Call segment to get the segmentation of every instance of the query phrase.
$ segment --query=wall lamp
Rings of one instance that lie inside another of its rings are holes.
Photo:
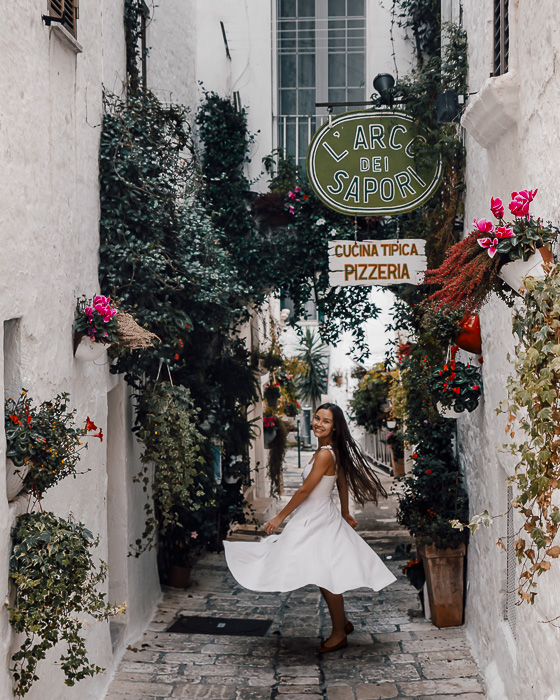
[[[379,93],[381,104],[387,105],[391,105],[393,101],[392,90],[395,84],[395,79],[391,74],[385,73],[380,73],[373,79],[373,88]]]

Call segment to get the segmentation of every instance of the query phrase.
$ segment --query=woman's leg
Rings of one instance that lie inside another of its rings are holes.
[[[321,593],[327,604],[332,623],[332,633],[328,640],[325,641],[325,645],[332,646],[342,641],[346,635],[344,629],[347,622],[344,609],[344,602],[342,594],[334,594],[324,588],[320,588]]]

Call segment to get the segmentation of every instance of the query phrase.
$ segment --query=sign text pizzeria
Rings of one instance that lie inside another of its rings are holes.
[[[391,240],[373,240],[357,242],[346,240],[329,241],[329,281],[331,286],[380,285],[410,284],[415,285],[421,283],[427,266],[425,254],[425,239],[395,239]]]

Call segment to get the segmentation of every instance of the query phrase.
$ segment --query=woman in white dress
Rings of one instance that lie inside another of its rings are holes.
[[[354,530],[358,522],[349,514],[348,501],[349,490],[358,503],[377,502],[378,496],[387,497],[386,492],[375,473],[369,468],[359,448],[351,436],[342,410],[333,403],[325,403],[318,408],[312,423],[312,429],[318,440],[319,448],[303,471],[303,483],[278,515],[265,524],[264,529],[269,536],[257,543],[237,542],[224,542],[226,561],[235,579],[245,588],[255,591],[285,592],[311,584],[318,585],[327,604],[332,622],[332,633],[319,649],[320,654],[347,646],[347,635],[355,629],[345,615],[343,593],[354,588],[367,587],[377,591],[397,580],[378,556]],[[335,482],[338,488],[341,510],[337,509],[331,497]],[[291,513],[295,513],[279,536],[273,534]]]

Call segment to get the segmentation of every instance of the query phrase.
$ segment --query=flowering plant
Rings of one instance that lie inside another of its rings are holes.
[[[285,206],[289,213],[293,215],[295,214],[295,203],[301,204],[304,201],[308,200],[309,196],[303,192],[300,187],[296,186],[293,191],[289,191],[287,196],[292,201],[285,204]]]
[[[36,495],[40,498],[46,490],[68,475],[77,475],[76,466],[80,458],[80,450],[87,447],[87,443],[81,442],[84,437],[96,437],[103,441],[103,432],[88,417],[85,422],[85,427],[78,428],[74,424],[75,411],[67,411],[69,393],[61,393],[51,401],[45,401],[37,407],[33,406],[26,390],[23,390],[17,401],[10,397],[5,403],[5,431],[7,443],[7,457],[11,459],[17,468],[27,464],[29,468],[25,481],[26,486],[33,489]],[[98,433],[89,435],[93,430]]]
[[[117,309],[112,305],[111,298],[100,295],[95,295],[91,301],[84,296],[78,300],[76,313],[75,328],[76,332],[89,336],[90,341],[94,342],[109,343],[113,343],[118,341],[118,337],[117,332],[118,324],[116,319]]]
[[[459,347],[455,346],[451,349],[451,360],[442,367],[435,370],[432,375],[432,388],[437,399],[444,407],[452,407],[457,412],[467,411],[472,412],[478,405],[482,388],[482,378],[480,368],[454,360]]]
[[[279,382],[270,382],[265,388],[264,393],[264,397],[267,403],[275,402],[280,398],[281,392],[281,388]]]
[[[558,235],[558,229],[552,225],[544,226],[540,219],[533,218],[529,212],[529,206],[539,190],[524,190],[512,193],[509,209],[516,219],[512,222],[504,221],[505,211],[502,199],[492,197],[490,207],[492,213],[497,220],[497,225],[485,219],[474,219],[474,228],[468,236],[450,248],[442,265],[438,269],[426,271],[425,283],[441,286],[429,298],[440,307],[461,308],[467,313],[476,312],[484,303],[493,290],[505,299],[511,295],[511,290],[501,282],[498,275],[503,266],[516,260],[528,260],[539,248],[551,245]]]
[[[263,417],[263,423],[264,429],[273,429],[277,427],[277,420],[275,416],[267,416]]]

